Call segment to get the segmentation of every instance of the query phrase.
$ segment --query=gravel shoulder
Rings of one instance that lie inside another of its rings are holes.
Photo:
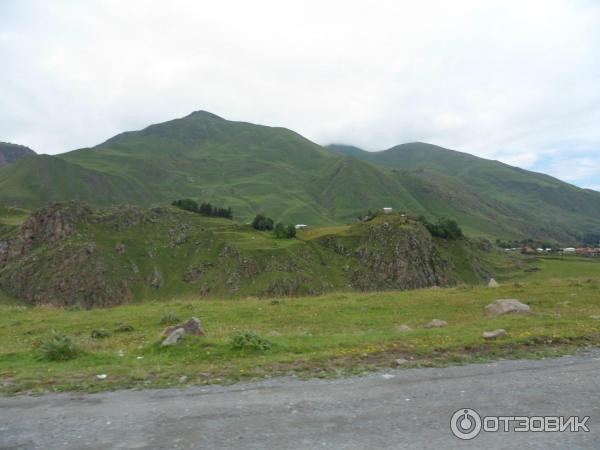
[[[286,378],[227,386],[194,387],[179,389],[104,392],[96,394],[50,394],[39,397],[0,397],[0,449],[292,449],[409,449],[468,448],[507,449],[520,447],[526,449],[597,449],[600,435],[600,350],[593,351],[554,359],[501,361],[492,363],[427,369],[397,369],[346,379],[304,381]],[[462,441],[451,435],[449,425],[451,414],[463,407],[473,408],[483,415],[567,415],[590,416],[588,433],[518,433],[512,432],[482,433],[472,441]]]

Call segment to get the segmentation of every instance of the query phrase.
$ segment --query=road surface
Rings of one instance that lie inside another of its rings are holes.
[[[244,449],[480,449],[600,449],[600,351],[596,350],[582,355],[535,361],[509,361],[436,369],[400,369],[345,379],[304,381],[286,378],[227,386],[196,387],[177,389],[109,392],[89,395],[71,394],[51,394],[39,397],[0,397],[0,448],[5,449]],[[483,416],[567,415],[590,416],[587,425],[590,431],[552,433],[482,432],[472,440],[464,441],[452,436],[450,429],[450,417],[459,408],[472,408]]]

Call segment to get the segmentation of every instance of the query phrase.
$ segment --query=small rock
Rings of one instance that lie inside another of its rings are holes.
[[[600,315],[590,315],[589,317],[592,319],[599,320],[600,320]]]
[[[177,329],[181,328],[184,330],[184,334],[188,335],[197,336],[204,336],[205,333],[198,318],[194,317],[182,324],[174,325],[176,326],[167,327],[162,333],[163,336],[168,336]]]
[[[384,374],[383,373],[382,378],[387,379],[391,379],[395,377],[395,375],[391,374]]]
[[[181,376],[179,379],[179,383],[181,383],[181,384],[186,382],[187,380],[187,376]]]
[[[403,358],[399,358],[395,360],[396,365],[400,366],[401,365],[405,364],[409,362],[407,359]]]
[[[442,328],[447,326],[447,322],[439,319],[433,319],[433,320],[424,326],[424,328]]]
[[[125,244],[119,243],[115,245],[115,251],[119,254],[124,254],[126,250],[126,246],[124,245]]]
[[[107,374],[100,374],[96,375],[96,377],[98,380],[103,380],[107,378]]]
[[[492,277],[489,281],[488,286],[490,288],[496,288],[500,286],[498,282],[493,278]]]
[[[141,356],[137,356],[137,358],[135,359],[140,360],[144,358],[145,357]]]
[[[276,337],[281,336],[281,333],[280,333],[276,331],[272,331],[267,334],[268,337]]]
[[[485,314],[494,316],[508,314],[508,313],[523,314],[530,314],[530,309],[528,305],[522,303],[515,299],[499,299],[490,304],[485,307]]]
[[[204,283],[199,291],[200,296],[203,297],[207,297],[210,293],[210,288],[208,284],[206,283]]]
[[[405,324],[401,324],[397,329],[397,331],[402,332],[408,332],[413,331],[413,328]]]
[[[503,329],[497,329],[493,331],[484,331],[482,335],[483,339],[490,340],[497,339],[495,338],[503,337],[507,336],[507,332]]]
[[[177,328],[171,332],[163,341],[161,345],[162,346],[168,346],[173,345],[180,341],[183,336],[185,332],[183,328]]]

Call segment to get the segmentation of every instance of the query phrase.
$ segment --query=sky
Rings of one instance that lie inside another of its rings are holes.
[[[370,151],[382,150],[404,142],[424,141],[552,175],[582,187],[600,190],[600,2],[594,0],[412,1],[227,1],[82,0],[62,1],[0,0],[0,140],[27,145],[39,152],[53,154],[98,144],[117,133],[184,116],[195,110],[207,110],[228,119],[289,128],[320,144],[342,143],[355,145]]]

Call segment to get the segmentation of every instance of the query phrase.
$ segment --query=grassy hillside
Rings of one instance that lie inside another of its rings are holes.
[[[544,174],[535,173],[490,160],[424,143],[409,143],[378,152],[367,152],[354,147],[338,145],[328,147],[337,153],[351,156],[383,167],[395,169],[396,176],[403,181],[415,198],[434,216],[446,215],[456,217],[471,233],[510,237],[526,236],[541,239],[554,239],[564,242],[576,242],[585,233],[600,230],[600,193],[576,187]]]
[[[0,390],[6,393],[18,393],[72,390],[95,391],[125,387],[145,388],[233,382],[276,375],[331,377],[396,366],[398,357],[406,360],[402,367],[426,367],[503,358],[541,357],[574,351],[578,347],[600,344],[598,290],[599,262],[566,259],[536,261],[541,271],[524,273],[494,289],[478,286],[381,293],[333,293],[318,297],[249,299],[240,302],[218,299],[200,299],[192,295],[177,296],[169,300],[88,311],[41,307],[26,308],[0,301],[0,377],[3,381]],[[160,348],[161,320],[169,314],[185,320],[193,316],[200,317],[207,337],[187,337],[177,346]],[[68,361],[49,361],[42,358],[41,346],[52,336],[52,329],[64,333],[81,349],[76,358]],[[483,307],[498,298],[516,298],[529,305],[535,314],[485,317]],[[232,348],[231,337],[244,330],[252,330],[272,344],[268,350]],[[509,336],[493,341],[482,340],[482,331],[504,328]],[[425,329],[424,325],[434,318],[448,321],[446,328]],[[109,335],[103,339],[92,339],[93,330],[105,330]],[[119,332],[118,323],[131,326],[131,331]],[[401,323],[410,326],[412,331],[399,330]],[[96,374],[108,374],[105,380],[96,379]]]
[[[285,222],[324,226],[351,222],[361,212],[386,206],[432,218],[446,216],[455,217],[470,235],[511,239],[532,238],[574,244],[586,233],[600,232],[600,193],[577,188],[547,176],[526,171],[496,162],[426,144],[417,143],[403,145],[381,152],[365,152],[355,147],[340,146],[322,147],[289,130],[226,120],[204,111],[197,111],[183,118],[120,134],[93,148],[82,149],[55,156],[28,156],[0,169],[0,202],[28,208],[40,207],[51,201],[78,199],[97,207],[128,203],[146,207],[163,205],[181,197],[231,207],[237,220],[248,222],[259,212]]]
[[[226,297],[314,295],[333,290],[357,290],[361,291],[420,288],[435,285],[445,286],[463,282],[480,283],[501,272],[509,262],[504,254],[465,239],[452,242],[433,238],[422,224],[396,215],[381,216],[365,223],[320,229],[314,228],[299,232],[296,239],[276,239],[271,232],[258,231],[249,226],[225,219],[210,218],[171,207],[146,210],[135,207],[123,207],[94,211],[80,203],[55,204],[36,212],[22,225],[0,235],[0,288],[29,304],[47,304],[88,307],[111,306],[122,303],[152,300],[179,295],[196,295],[204,297]]]

